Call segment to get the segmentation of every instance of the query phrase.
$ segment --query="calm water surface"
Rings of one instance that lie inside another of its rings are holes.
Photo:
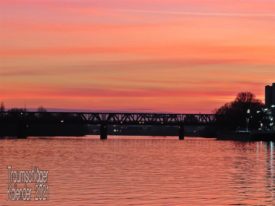
[[[140,206],[169,205],[212,205],[275,205],[274,150],[273,143],[259,142],[247,143],[228,141],[217,141],[213,139],[187,138],[183,141],[179,141],[175,138],[142,138],[126,137],[122,138],[112,137],[106,141],[101,141],[94,137],[86,138],[64,138],[40,139],[32,138],[25,140],[0,140],[0,205],[48,205],[55,206],[72,205],[76,206],[97,205],[111,206],[136,205]],[[12,202],[7,200],[8,176],[7,165],[13,166],[14,169],[29,170],[34,166],[49,171],[49,200],[42,202]]]

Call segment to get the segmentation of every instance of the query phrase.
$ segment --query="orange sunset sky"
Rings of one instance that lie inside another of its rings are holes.
[[[239,91],[251,91],[264,101],[264,86],[275,81],[275,0],[105,0],[0,0],[0,101],[5,102],[6,107],[21,107],[36,108],[42,105],[47,108],[99,111],[198,112],[211,112],[220,105],[233,99]]]

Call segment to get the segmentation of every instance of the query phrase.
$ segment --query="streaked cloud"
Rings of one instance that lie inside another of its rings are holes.
[[[258,12],[251,13],[247,13],[221,12],[204,12],[186,11],[174,11],[156,10],[141,10],[127,9],[129,10],[123,9],[121,9],[116,11],[131,13],[133,12],[138,13],[158,14],[165,15],[174,15],[193,16],[198,16],[202,17],[206,16],[211,17],[253,17],[253,18],[257,17],[261,17],[266,18],[266,17],[275,18],[275,14],[273,13],[256,13]]]
[[[222,0],[157,0],[153,1],[141,0],[109,0],[105,1],[89,0],[0,0],[0,101],[5,101],[8,106],[20,106],[25,102],[32,108],[42,105],[46,107],[69,109],[76,108],[100,110],[166,111],[179,112],[195,111],[200,112],[212,111],[221,104],[233,98],[239,90],[252,91],[263,99],[263,86],[274,81],[275,71],[275,26],[274,22],[275,12],[275,4],[273,0],[230,1]]]

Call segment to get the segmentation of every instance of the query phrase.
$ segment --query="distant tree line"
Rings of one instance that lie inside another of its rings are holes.
[[[74,136],[85,135],[87,132],[87,127],[80,116],[68,113],[56,113],[48,112],[44,107],[40,107],[37,109],[37,113],[27,113],[26,114],[27,110],[23,108],[13,108],[6,110],[4,105],[2,102],[0,105],[0,112],[6,112],[4,113],[0,113],[0,136],[16,136],[20,137],[31,136],[53,136],[58,135],[63,136],[67,136],[76,135]]]
[[[210,128],[211,131],[214,132],[218,130],[229,130],[248,129],[253,130],[264,129],[270,129],[275,126],[273,122],[275,118],[274,113],[270,115],[270,112],[265,106],[261,100],[257,99],[253,93],[249,92],[240,92],[233,101],[230,102],[223,105],[215,111],[216,119],[217,120],[214,129],[212,126],[206,129],[205,131]],[[74,114],[66,113],[50,113],[42,106],[37,109],[38,114],[31,116],[26,117],[19,114],[26,112],[26,109],[18,108],[14,108],[6,110],[3,101],[0,105],[0,112],[8,111],[5,115],[1,115],[0,120],[2,123],[17,122],[22,123],[25,118],[31,118],[31,121],[44,122],[58,123],[56,127],[61,128],[65,125],[80,125],[78,127],[79,131],[86,131],[86,128],[82,125],[84,125],[80,116],[74,116]],[[193,123],[197,121],[196,117],[192,116],[187,116],[185,121]]]
[[[25,112],[28,110],[25,108],[13,108],[6,110],[4,102],[1,102],[0,105],[0,112],[6,112],[4,111],[9,112]],[[47,112],[47,108],[46,110],[43,106],[41,106],[37,108],[37,112]]]

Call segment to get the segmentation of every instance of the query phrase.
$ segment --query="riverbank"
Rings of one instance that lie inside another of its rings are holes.
[[[225,132],[218,132],[217,135],[217,140],[227,140],[246,141],[275,141],[275,131],[229,131]]]

